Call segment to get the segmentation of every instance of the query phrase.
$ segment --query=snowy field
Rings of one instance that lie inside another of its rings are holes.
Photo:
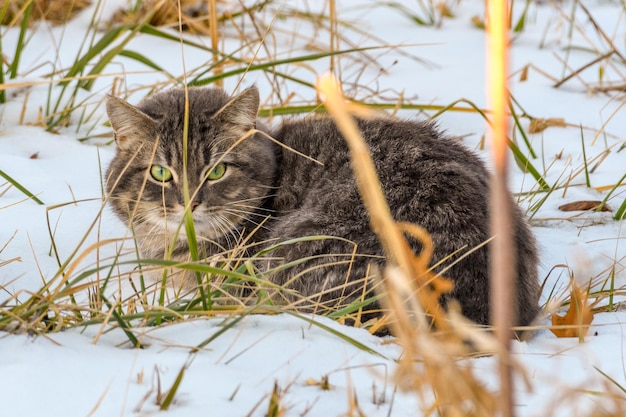
[[[557,338],[544,327],[530,341],[513,343],[514,353],[530,384],[516,378],[516,411],[519,416],[610,416],[618,406],[626,411],[626,314],[619,308],[626,279],[626,229],[614,216],[626,198],[626,60],[626,5],[615,0],[584,0],[586,10],[570,2],[515,2],[514,24],[528,5],[524,28],[511,36],[511,89],[517,116],[531,146],[526,145],[518,128],[511,135],[552,191],[542,191],[534,177],[511,163],[510,187],[529,216],[541,250],[540,278],[545,284],[541,302],[552,312],[568,299],[570,276],[585,288],[591,280],[591,300],[600,295],[599,310],[583,343],[576,338]],[[266,416],[275,386],[283,416],[418,416],[424,414],[424,402],[413,393],[403,393],[394,387],[395,360],[403,353],[399,346],[360,329],[346,327],[321,316],[312,319],[362,344],[361,348],[330,331],[287,314],[274,316],[216,317],[131,329],[146,348],[134,350],[115,321],[38,335],[0,332],[0,416]],[[186,35],[200,47],[136,33],[123,48],[141,53],[164,71],[158,71],[127,56],[115,56],[88,90],[78,89],[70,119],[47,130],[42,118],[59,102],[62,109],[70,98],[74,83],[57,84],[74,62],[86,37],[104,35],[89,28],[96,5],[89,7],[64,27],[36,22],[28,36],[15,78],[5,78],[6,103],[0,106],[0,169],[43,202],[38,204],[0,177],[0,311],[25,300],[52,280],[50,293],[65,288],[57,273],[70,271],[69,281],[102,262],[109,266],[128,230],[103,204],[102,173],[115,153],[103,106],[104,96],[114,90],[134,104],[156,87],[165,89],[186,72],[193,79],[212,61],[209,37]],[[418,104],[431,107],[423,111],[402,109],[401,117],[433,117],[442,107],[463,99],[457,107],[485,109],[485,32],[471,19],[484,17],[484,1],[472,0],[448,5],[454,17],[438,18],[436,25],[418,25],[400,9],[378,1],[338,2],[339,50],[370,46],[378,48],[336,56],[334,63],[347,95],[363,102]],[[321,13],[327,1],[274,1],[257,13],[259,21],[272,25],[261,48],[259,42],[243,45],[236,30],[226,23],[219,49],[250,60],[256,52],[258,62],[315,54],[328,49],[329,34],[305,19],[294,18],[291,9]],[[227,77],[223,86],[229,91],[255,84],[261,92],[264,110],[290,104],[315,104],[315,91],[301,82],[279,80],[271,71],[252,71],[242,76]],[[441,127],[489,160],[485,121],[477,111],[447,111],[436,117]],[[310,84],[329,68],[329,56],[317,60],[279,65],[278,71]],[[494,358],[463,359],[490,391],[498,391]],[[2,53],[13,62],[20,26],[2,29]],[[603,201],[612,211],[561,211],[559,206],[578,201]],[[158,406],[179,375],[183,375],[172,405],[164,412]],[[107,21],[123,0],[102,1],[101,22]],[[420,16],[422,2],[405,0],[402,5]],[[543,130],[531,128],[531,118],[552,124]],[[76,303],[88,303],[88,291],[75,292]],[[259,29],[248,23],[239,28],[254,34]],[[238,2],[218,2],[225,10]],[[548,311],[539,324],[550,325]],[[109,290],[116,291],[122,284],[109,283]],[[126,40],[123,33],[111,48]],[[327,377],[331,389],[320,386]]]

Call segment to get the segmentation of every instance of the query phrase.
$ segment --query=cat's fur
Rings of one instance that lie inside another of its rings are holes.
[[[189,105],[188,153],[188,182],[193,198],[193,218],[202,256],[208,256],[232,248],[241,237],[257,229],[247,242],[280,242],[296,237],[324,235],[337,238],[310,240],[280,247],[270,255],[286,263],[303,259],[307,260],[268,277],[272,281],[326,304],[332,304],[342,297],[348,302],[362,295],[359,283],[371,272],[370,265],[383,266],[381,245],[370,228],[369,217],[360,198],[352,171],[348,147],[331,118],[318,116],[286,121],[272,133],[257,121],[259,98],[257,88],[250,88],[232,98],[218,88],[188,89]],[[460,301],[464,315],[480,324],[489,324],[489,245],[484,245],[470,254],[465,253],[489,240],[488,172],[478,157],[453,140],[442,135],[431,123],[382,118],[358,120],[358,125],[370,148],[383,189],[395,220],[419,224],[431,234],[434,244],[434,263],[454,254],[435,269],[449,268],[445,273],[455,284],[451,297]],[[149,258],[163,258],[175,232],[181,229],[172,254],[175,259],[186,259],[188,250],[187,237],[179,226],[184,212],[182,159],[185,94],[183,89],[175,89],[147,98],[136,107],[112,96],[107,100],[107,110],[116,138],[118,151],[108,171],[107,189],[114,212],[134,229],[142,256]],[[511,200],[517,261],[517,325],[528,325],[538,313],[537,257],[534,239],[519,209]],[[149,172],[153,164],[168,166],[174,174],[173,181],[163,184],[152,179]],[[220,159],[228,166],[224,177],[216,181],[205,181],[207,170],[211,170]],[[251,128],[271,134],[281,146],[259,133],[240,140]],[[414,250],[419,251],[420,245],[413,240]]]

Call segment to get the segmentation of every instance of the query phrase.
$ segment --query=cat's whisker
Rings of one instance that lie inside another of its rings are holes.
[[[228,220],[223,215],[219,215],[215,217],[215,222],[211,222],[212,227],[218,230],[225,238],[227,242],[227,246],[232,249],[232,243],[230,240],[230,236],[232,232],[232,229],[229,224]]]
[[[274,213],[275,211],[274,209],[243,204],[241,203],[247,202],[251,202],[259,200],[271,199],[271,198],[275,197],[275,194],[272,194],[258,197],[239,200],[225,203],[224,206],[225,208],[229,208],[232,206],[242,209],[250,209],[250,214],[253,211],[261,211],[269,213]]]
[[[232,211],[232,209],[228,209],[225,211],[229,212],[232,216],[238,217],[256,226],[260,226],[263,230],[270,232],[272,231],[272,229],[262,222],[258,222],[240,213],[243,213],[257,216],[261,217],[266,220],[267,216],[261,214],[253,213],[255,212],[239,211]]]
[[[265,195],[243,199],[242,199],[235,201],[225,203],[225,205],[237,204],[243,202],[249,202],[261,200],[270,199],[276,196],[276,194],[267,194],[269,195]]]
[[[268,214],[257,213],[253,211],[245,210],[234,208],[226,208],[225,211],[231,213],[236,213],[241,214],[245,216],[246,215],[264,218],[268,218]],[[248,217],[242,217],[246,220],[250,220],[250,218]]]
[[[279,189],[279,187],[271,185],[267,185],[259,184],[255,186],[259,187],[257,188],[262,188],[275,190]]]
[[[267,216],[276,211],[268,208],[259,208],[254,206],[244,205],[239,205],[241,204],[234,205],[233,203],[234,206],[246,209],[249,209],[248,212],[253,213],[256,211],[262,211],[267,213],[268,214],[264,214],[256,213],[256,215],[258,215]]]
[[[234,224],[224,215],[220,214],[220,215],[216,216],[217,223],[216,225],[220,230],[227,241],[229,248],[233,248],[234,244],[230,242],[230,237],[231,235],[236,243],[238,239],[235,233],[236,233],[236,228]]]

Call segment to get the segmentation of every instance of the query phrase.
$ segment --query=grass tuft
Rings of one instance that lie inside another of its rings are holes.
[[[0,24],[8,26],[14,25],[16,21],[22,20],[27,26],[31,26],[34,20],[45,20],[57,25],[64,24],[74,17],[77,13],[91,4],[91,0],[4,0],[2,3],[3,12],[0,20]]]

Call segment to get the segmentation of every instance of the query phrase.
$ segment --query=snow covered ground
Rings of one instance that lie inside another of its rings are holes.
[[[192,349],[231,324],[232,318],[209,318],[134,330],[146,349],[130,349],[126,336],[115,326],[89,326],[38,336],[0,333],[0,415],[107,416],[152,415],[158,413],[157,399],[170,388],[183,368],[185,372],[173,405],[161,415],[266,416],[272,389],[279,387],[285,416],[347,416],[355,399],[364,416],[421,416],[423,405],[414,394],[395,391],[393,382],[394,362],[402,353],[400,347],[360,329],[347,328],[322,317],[314,319],[365,345],[371,353],[297,317],[279,316],[246,316],[197,352]],[[573,29],[570,24],[572,3],[530,4],[524,30],[512,36],[511,93],[519,105],[515,112],[562,123],[527,136],[538,155],[530,160],[550,185],[559,185],[535,211],[529,210],[547,195],[538,192],[536,180],[512,164],[511,187],[528,213],[541,249],[540,278],[546,281],[542,302],[555,306],[566,297],[571,272],[580,284],[604,282],[614,273],[614,288],[626,285],[626,248],[624,222],[612,218],[626,197],[623,183],[606,202],[613,212],[562,212],[558,206],[575,201],[604,199],[626,172],[626,94],[606,87],[626,84],[626,6],[616,1],[592,0],[583,2],[594,21],[578,6]],[[68,69],[88,31],[92,8],[64,27],[34,26],[13,86],[7,90],[7,103],[0,107],[0,168],[45,203],[40,206],[0,179],[0,306],[15,293],[22,302],[54,277],[62,263],[95,243],[129,236],[125,228],[102,204],[102,172],[114,155],[101,101],[115,81],[134,103],[149,92],[145,86],[167,82],[169,77],[127,58],[116,57],[90,91],[77,93],[87,111],[73,111],[69,125],[49,134],[37,123],[50,98],[61,97],[62,88],[42,81],[55,68]],[[337,58],[346,94],[365,101],[392,102],[402,94],[406,102],[444,106],[463,98],[485,109],[485,33],[472,23],[473,16],[484,16],[483,1],[469,1],[449,6],[455,17],[443,19],[440,27],[418,26],[397,9],[376,1],[340,2],[338,16],[343,22],[341,49],[385,44],[402,47],[377,49]],[[577,339],[560,339],[543,329],[529,342],[515,342],[513,348],[532,385],[528,390],[518,379],[516,409],[519,416],[578,416],[607,415],[616,403],[623,405],[624,393],[615,401],[610,394],[626,387],[624,312],[598,312],[584,344]],[[271,56],[280,59],[311,54],[328,45],[327,32],[315,30],[307,20],[277,17],[258,60]],[[199,72],[212,58],[208,51],[140,34],[130,41],[125,49],[139,51],[174,76]],[[441,126],[489,159],[481,144],[487,126],[478,113],[446,111],[438,119]],[[329,58],[280,66],[280,71],[311,83],[328,68]],[[241,85],[257,84],[267,107],[278,104],[271,76],[259,71],[246,74]],[[494,357],[465,360],[492,391],[497,391]],[[314,103],[315,91],[298,83],[280,81],[280,96],[298,102]],[[326,2],[275,2],[258,13],[265,23],[287,8],[321,8]],[[117,244],[103,244],[78,264],[76,274],[116,255]],[[2,50],[11,63],[19,30],[2,28]],[[240,44],[231,32],[220,48],[233,53]],[[125,2],[103,1],[103,20]],[[554,84],[604,54],[608,55],[555,88]],[[238,76],[226,79],[225,89],[235,89]],[[515,2],[515,23],[526,3]],[[523,153],[529,155],[518,131],[514,134]],[[197,44],[210,45],[208,38],[190,36]],[[319,381],[328,376],[331,390],[321,389]],[[419,117],[416,111],[402,110],[402,116]],[[419,2],[403,1],[405,6],[416,10]],[[371,61],[364,69],[354,56]],[[258,44],[241,53],[253,56]],[[528,131],[529,118],[519,120]],[[585,186],[586,169],[591,187]],[[598,24],[606,38],[592,24]]]

